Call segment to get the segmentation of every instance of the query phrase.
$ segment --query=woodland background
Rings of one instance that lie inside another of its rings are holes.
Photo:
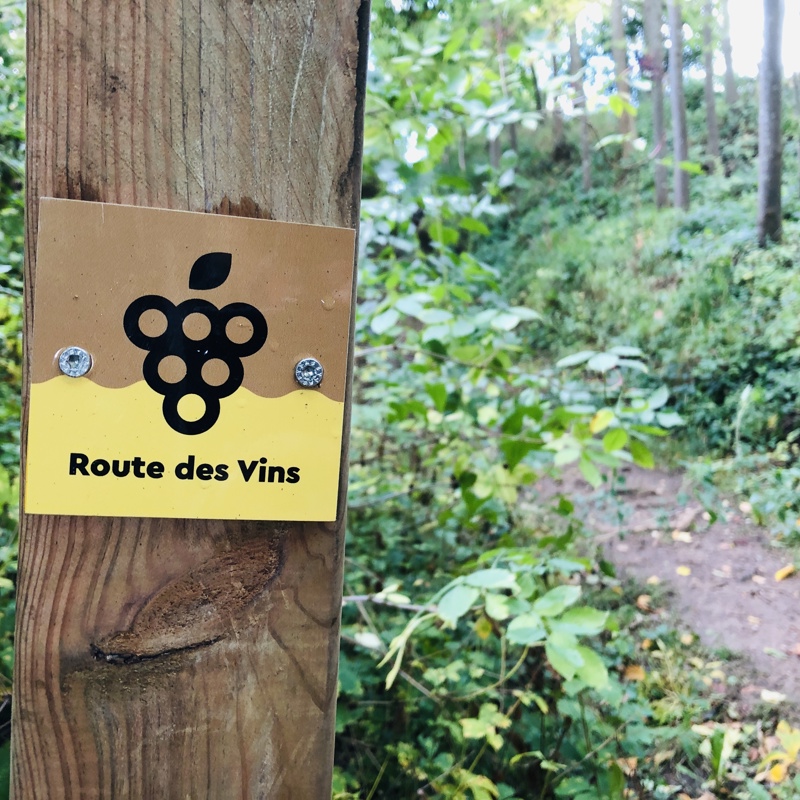
[[[800,76],[783,75],[781,49],[783,14],[800,16],[798,4],[764,0],[764,48],[758,80],[737,75],[726,0],[527,0],[374,0],[365,149],[350,500],[334,795],[338,800],[417,797],[461,799],[788,798],[800,796],[798,715],[792,705],[764,705],[744,717],[734,712],[738,677],[725,664],[729,654],[711,652],[641,601],[642,589],[619,578],[565,493],[541,493],[542,480],[576,469],[596,499],[622,498],[627,474],[659,464],[687,471],[713,519],[723,492],[737,496],[794,564],[800,539],[800,269]],[[17,543],[24,126],[24,4],[8,1],[0,6],[0,673],[10,693]],[[0,786],[7,786],[10,697],[0,706]]]

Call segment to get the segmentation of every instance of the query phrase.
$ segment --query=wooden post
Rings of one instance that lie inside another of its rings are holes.
[[[13,795],[17,798],[322,798],[330,796],[342,578],[346,468],[342,469],[338,523],[306,524],[25,516],[21,533],[12,748]],[[39,197],[48,196],[349,227],[358,223],[369,0],[270,0],[28,0],[27,335],[32,330]],[[158,595],[162,609],[137,628],[148,657],[111,661],[98,657],[97,642],[129,625],[136,612]]]

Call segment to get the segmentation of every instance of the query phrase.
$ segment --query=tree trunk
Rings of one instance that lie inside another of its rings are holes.
[[[584,66],[581,56],[577,35],[577,26],[573,25],[570,31],[570,73],[574,76],[573,85],[575,96],[575,108],[580,117],[581,133],[581,151],[582,183],[584,191],[589,191],[592,186],[592,155],[590,143],[588,114],[583,75],[579,75]]]
[[[666,154],[666,139],[664,109],[664,49],[662,29],[663,17],[662,0],[645,0],[644,15],[646,54],[652,77],[653,135],[655,146],[655,187],[657,208],[663,208],[669,204],[668,192],[667,171],[662,161]]]
[[[683,24],[680,0],[667,0],[669,19],[671,46],[669,57],[669,70],[673,133],[674,183],[674,206],[688,211],[690,203],[689,184],[689,173],[680,165],[688,159],[686,111],[683,83],[683,37],[682,28]]]
[[[729,4],[728,0],[720,0],[720,7],[722,23],[722,36],[721,47],[725,63],[725,99],[730,106],[738,101],[738,92],[733,64],[731,39],[730,36],[730,27]]]
[[[330,798],[331,791],[347,482],[346,445],[335,524],[21,515],[12,744],[12,798],[84,798]],[[28,55],[26,261],[26,352],[30,353],[40,197],[54,197],[355,228],[358,224],[369,0],[341,0],[335,3],[235,0],[154,3],[119,0],[28,0]],[[134,624],[144,655],[105,656],[96,643],[124,636]],[[117,276],[132,266],[108,264]],[[25,404],[30,383],[26,357]]]
[[[505,32],[503,28],[501,19],[498,17],[495,21],[495,26],[496,54],[500,78],[501,88],[504,99],[508,98],[509,94],[507,76],[505,44]],[[509,137],[510,147],[514,152],[518,152],[518,140],[516,123],[510,123],[507,127]]]
[[[794,96],[795,109],[795,113],[800,117],[800,73],[795,73],[792,77],[792,84]]]
[[[562,149],[565,142],[564,122],[563,115],[558,100],[557,94],[554,99],[554,103],[552,119],[553,129],[553,147],[554,153],[558,154]],[[560,70],[557,57],[554,55],[552,58],[552,63],[553,77],[556,78]]]
[[[782,233],[781,181],[782,177],[782,135],[781,128],[782,106],[782,28],[784,12],[784,0],[764,0],[764,44],[759,76],[760,95],[759,118],[759,176],[758,199],[758,237],[760,246],[765,247],[768,241],[780,241]]]
[[[535,64],[533,64],[530,69],[531,73],[531,79],[536,110],[541,114],[544,110],[544,103],[541,90],[538,79]]]
[[[618,94],[627,103],[631,103],[631,94],[628,76],[627,39],[625,33],[623,15],[622,0],[612,0],[611,8],[612,50],[615,67],[615,78]],[[619,132],[626,137],[623,143],[623,157],[629,157],[633,151],[633,138],[635,138],[635,127],[634,118],[624,110],[619,120]]]
[[[490,164],[493,169],[499,169],[501,160],[501,149],[499,137],[488,140],[488,152]]]
[[[713,2],[706,2],[704,9],[704,24],[703,29],[704,49],[705,87],[705,98],[706,108],[708,153],[714,158],[715,162],[720,158],[720,147],[719,130],[716,109],[716,96],[714,86],[714,71],[713,67],[714,55],[714,42],[711,24],[713,19]]]

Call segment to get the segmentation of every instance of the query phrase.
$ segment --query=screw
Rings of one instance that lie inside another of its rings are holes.
[[[74,346],[70,346],[61,351],[58,358],[59,367],[62,373],[70,377],[76,378],[86,375],[92,366],[92,358],[90,354],[82,348]]]
[[[322,365],[317,359],[311,358],[306,358],[299,361],[295,368],[295,377],[298,383],[307,388],[316,388],[321,384],[324,372]]]

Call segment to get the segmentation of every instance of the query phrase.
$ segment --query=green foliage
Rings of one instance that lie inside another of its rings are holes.
[[[587,552],[568,497],[537,507],[530,488],[538,479],[573,463],[595,488],[625,461],[652,467],[651,441],[681,420],[665,408],[669,394],[648,378],[642,350],[622,345],[576,354],[550,366],[531,357],[530,340],[548,335],[553,323],[527,305],[507,301],[500,271],[475,254],[482,239],[504,219],[520,161],[508,153],[497,171],[478,161],[463,171],[451,155],[466,95],[452,92],[453,75],[474,67],[475,50],[455,65],[444,62],[453,49],[427,27],[411,61],[376,75],[373,86],[392,107],[375,108],[375,119],[407,118],[399,128],[390,122],[369,129],[365,169],[379,194],[363,203],[348,547],[337,738],[337,797],[413,796],[419,792],[450,798],[621,797],[627,781],[616,759],[646,757],[658,739],[669,741],[677,734],[654,724],[646,701],[623,675],[634,645],[615,617],[612,569]],[[492,135],[488,122],[471,130],[471,136]],[[454,135],[438,150],[437,136],[448,129]]]

